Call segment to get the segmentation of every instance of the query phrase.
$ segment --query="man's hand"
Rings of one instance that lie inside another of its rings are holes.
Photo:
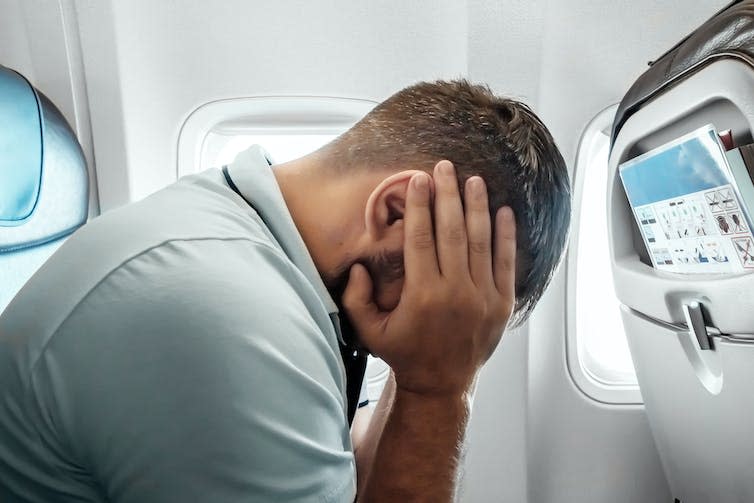
[[[429,175],[414,175],[409,185],[404,218],[404,266],[406,275],[400,301],[394,310],[382,313],[372,299],[372,283],[366,268],[353,265],[343,299],[346,310],[366,347],[386,361],[394,370],[395,384],[381,400],[386,409],[371,421],[364,444],[357,455],[359,502],[410,501],[444,502],[453,500],[456,489],[458,459],[469,412],[468,393],[479,369],[497,345],[514,306],[515,240],[515,223],[510,208],[502,208],[496,215],[495,243],[493,247],[486,189],[481,177],[472,177],[465,184],[465,216],[453,167],[448,161],[441,161],[435,168],[434,226]]]
[[[384,359],[393,368],[398,389],[426,396],[448,395],[457,397],[468,391],[480,367],[487,360],[498,343],[512,311],[515,300],[515,222],[510,208],[503,208],[495,215],[496,237],[493,247],[486,186],[480,177],[471,177],[464,186],[465,218],[453,165],[448,161],[440,161],[434,169],[435,198],[433,226],[430,177],[422,173],[414,176],[409,184],[404,220],[404,248],[405,282],[399,305],[391,312],[381,312],[372,300],[372,282],[366,269],[358,263],[352,267],[348,285],[343,298],[344,305],[364,345],[373,353]]]

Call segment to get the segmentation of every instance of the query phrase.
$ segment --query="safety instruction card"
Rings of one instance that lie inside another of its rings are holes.
[[[749,215],[743,204],[737,184],[728,165],[723,147],[713,126],[708,125],[619,165],[622,182],[654,267],[660,270],[682,273],[718,273],[754,270],[754,242]]]

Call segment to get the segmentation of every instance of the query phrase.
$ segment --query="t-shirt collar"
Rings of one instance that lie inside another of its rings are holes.
[[[256,145],[238,155],[232,164],[227,166],[227,173],[242,196],[257,212],[289,258],[310,282],[332,317],[339,340],[344,343],[337,317],[338,309],[318,272],[311,256],[291,216],[271,167],[272,161],[269,155],[260,147]]]

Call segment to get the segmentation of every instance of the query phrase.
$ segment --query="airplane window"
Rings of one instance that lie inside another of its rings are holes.
[[[300,157],[316,150],[335,138],[338,134],[249,134],[227,135],[210,132],[205,140],[202,156],[202,164],[204,168],[221,166],[230,164],[240,152],[255,144],[264,147],[276,163],[283,163]]]
[[[178,138],[177,177],[189,175],[208,168],[221,166],[232,162],[236,155],[251,145],[258,144],[266,149],[276,163],[286,162],[314,151],[351,127],[375,106],[375,101],[351,98],[290,96],[274,96],[224,99],[204,104],[190,113],[182,127]]]
[[[610,130],[617,106],[612,106],[598,114],[587,127],[580,142],[576,166],[572,241],[568,265],[569,276],[569,366],[572,375],[583,391],[601,401],[616,403],[641,403],[637,381],[621,318],[619,302],[615,294],[610,262],[607,228],[606,195]]]

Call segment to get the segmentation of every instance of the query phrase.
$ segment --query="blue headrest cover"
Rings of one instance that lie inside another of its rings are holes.
[[[25,79],[15,72],[0,71],[0,154],[0,221],[5,225],[18,224],[31,214],[37,201],[41,179],[42,157],[42,129],[38,103],[33,89]]]
[[[86,221],[88,205],[88,176],[83,152],[72,130],[56,107],[41,93],[34,89],[26,79],[16,72],[0,66],[0,253],[17,250],[45,243],[70,233]]]

